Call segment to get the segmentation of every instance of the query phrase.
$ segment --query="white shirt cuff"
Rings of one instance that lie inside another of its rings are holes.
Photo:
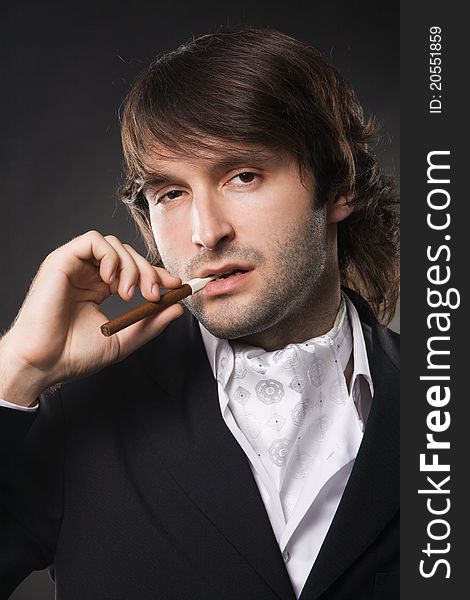
[[[37,410],[39,406],[39,402],[37,402],[34,406],[30,407],[25,407],[17,405],[18,404],[11,403],[5,400],[0,399],[0,407],[3,407],[21,411],[28,412],[33,412]]]

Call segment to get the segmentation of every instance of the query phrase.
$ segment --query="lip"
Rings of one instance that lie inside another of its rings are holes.
[[[244,265],[233,263],[228,263],[218,267],[206,268],[198,274],[194,276],[196,277],[203,278],[212,275],[218,275],[232,271],[237,270],[243,270],[250,271],[254,268],[248,265]]]
[[[208,283],[204,288],[203,292],[206,297],[213,297],[238,291],[252,275],[253,269],[246,272],[247,273],[232,275],[225,279],[219,281],[215,280]],[[224,269],[219,273],[223,273],[231,269]]]

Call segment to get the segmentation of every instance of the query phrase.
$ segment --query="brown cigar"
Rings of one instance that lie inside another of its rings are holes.
[[[180,286],[165,293],[158,302],[148,302],[125,313],[116,318],[105,323],[100,328],[103,335],[107,337],[112,335],[152,314],[160,312],[190,295],[204,288],[206,284],[215,277],[208,277],[206,278],[199,278],[193,279],[186,283],[184,283]]]

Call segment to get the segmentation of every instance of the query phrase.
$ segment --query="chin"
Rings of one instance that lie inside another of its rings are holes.
[[[213,335],[218,338],[230,340],[237,339],[255,333],[252,329],[249,329],[241,323],[237,323],[232,326],[225,324],[227,323],[219,324],[211,322],[204,322],[200,320],[203,326]]]
[[[211,333],[218,338],[231,340],[253,335],[268,330],[284,319],[291,308],[283,299],[283,295],[275,294],[266,296],[265,292],[255,291],[242,298],[235,296],[229,297],[211,298],[209,303],[202,295],[196,294],[187,298],[183,302],[196,319]]]
[[[277,313],[253,310],[253,305],[251,305],[251,310],[247,307],[237,307],[237,310],[229,310],[223,306],[219,310],[201,311],[188,307],[197,320],[213,335],[222,339],[233,340],[253,335],[271,328],[282,317]]]

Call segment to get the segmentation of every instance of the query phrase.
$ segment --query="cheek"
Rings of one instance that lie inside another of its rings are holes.
[[[171,223],[158,219],[151,219],[151,226],[155,242],[163,264],[170,272],[183,278],[185,277],[185,269],[191,254],[191,236],[188,237],[188,230],[182,226],[182,223]]]
[[[275,202],[266,203],[263,210],[249,215],[250,218],[246,221],[245,226],[249,228],[252,239],[258,240],[260,244],[271,246],[282,241],[291,231],[296,229],[310,220],[312,215],[312,202],[309,195],[305,193],[293,193],[286,190],[285,194],[277,198]]]
[[[151,226],[155,242],[161,254],[165,254],[169,248],[174,248],[176,244],[175,244],[181,231],[181,227],[173,227],[161,219],[151,218]]]
[[[150,212],[150,223],[153,235],[156,243],[158,243],[160,236],[159,232],[159,228],[155,219],[152,214],[152,212]]]
[[[168,259],[169,255],[168,248],[168,236],[162,227],[156,224],[155,220],[151,218],[151,225],[153,237],[161,260],[164,266],[168,269]]]

